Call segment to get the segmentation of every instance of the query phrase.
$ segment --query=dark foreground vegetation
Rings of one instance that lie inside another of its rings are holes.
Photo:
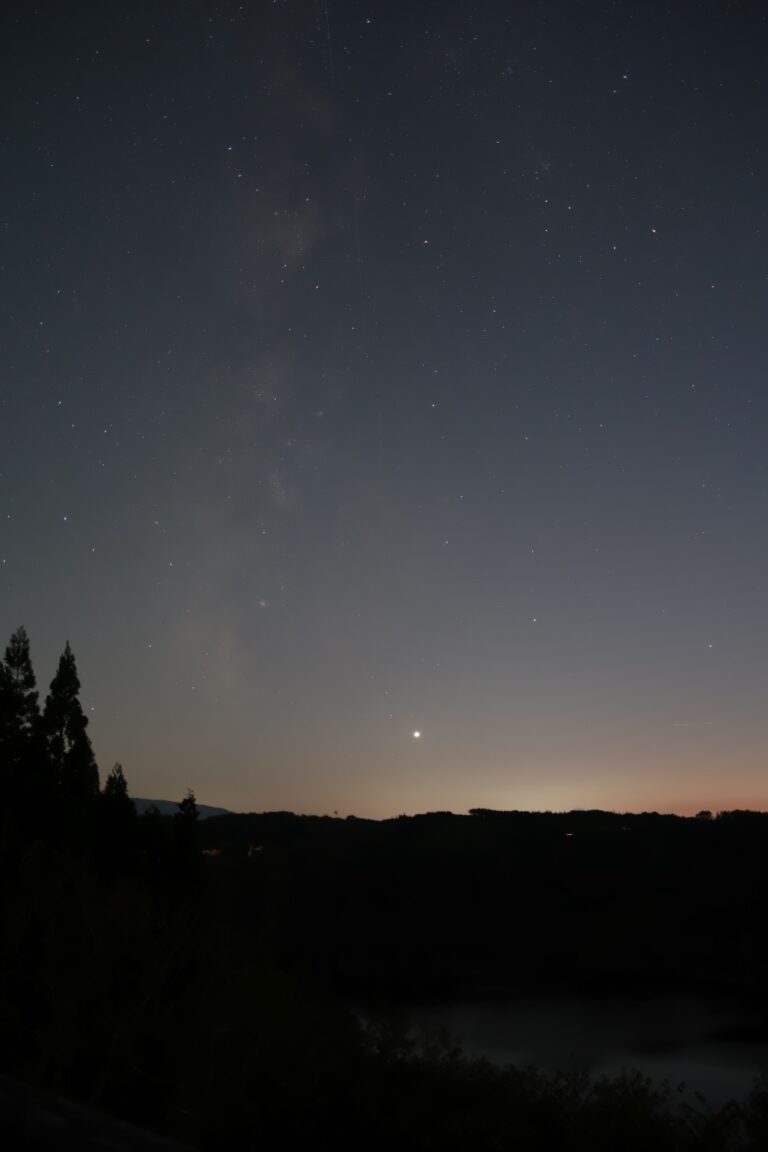
[[[118,765],[101,785],[81,708],[75,659],[67,647],[41,710],[24,631],[17,631],[0,666],[0,846],[2,935],[0,939],[0,1073],[203,1149],[310,1148],[533,1150],[703,1150],[741,1152],[768,1148],[768,1085],[759,1082],[748,1101],[716,1111],[692,1107],[637,1076],[596,1084],[586,1077],[495,1066],[463,1057],[448,1041],[419,1042],[392,1028],[365,1028],[342,1004],[352,998],[614,987],[618,989],[719,987],[748,996],[759,1020],[768,983],[768,935],[764,921],[768,817],[735,813],[691,820],[651,815],[490,813],[442,814],[380,822],[301,817],[284,814],[216,817],[202,823],[190,793],[171,817],[152,811],[138,818]],[[10,1081],[2,1082],[0,1140],[21,1147]]]

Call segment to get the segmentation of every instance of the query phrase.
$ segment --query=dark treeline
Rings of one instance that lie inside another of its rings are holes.
[[[87,812],[99,793],[98,771],[87,731],[88,723],[79,700],[80,685],[74,656],[68,642],[61,657],[42,710],[30,656],[28,635],[22,626],[12,635],[0,667],[0,754],[3,772],[0,798],[5,835],[12,835],[15,823],[20,821],[22,833],[30,819],[49,836],[54,834],[54,824],[70,826]]]
[[[254,893],[245,901],[249,910],[268,891],[274,946],[343,993],[409,998],[547,991],[722,991],[746,995],[760,1009],[768,986],[768,921],[763,910],[768,881],[768,814],[736,811],[688,818],[653,813],[621,815],[607,812],[535,813],[476,810],[469,815],[438,813],[380,821],[272,814],[215,816],[200,827],[205,847],[235,859],[250,856]]]
[[[494,1066],[464,1057],[447,1041],[422,1043],[393,1028],[366,1028],[343,1006],[344,996],[501,990],[652,981],[723,983],[763,994],[765,950],[758,908],[764,889],[764,817],[739,814],[695,821],[592,813],[557,815],[477,813],[464,817],[442,814],[380,822],[273,815],[216,817],[201,823],[191,792],[170,817],[153,810],[138,818],[119,764],[101,785],[80,699],[76,662],[68,645],[41,707],[25,631],[18,629],[0,661],[0,1074],[206,1149],[508,1149],[521,1152],[633,1150],[747,1152],[768,1148],[768,1085],[759,1083],[748,1101],[716,1111],[682,1105],[637,1075],[593,1084],[587,1077]],[[0,1136],[6,1146],[21,1147],[22,1109],[0,1111]],[[36,1137],[35,1148],[66,1147],[52,1130]]]
[[[13,633],[0,662],[0,831],[4,852],[13,855],[31,843],[68,850],[76,859],[83,860],[103,874],[127,873],[136,866],[142,847],[159,849],[159,841],[166,840],[165,854],[177,861],[197,860],[195,824],[198,815],[192,792],[179,806],[178,818],[172,823],[172,833],[161,829],[160,822],[152,818],[139,827],[122,766],[115,763],[101,790],[99,773],[88,732],[88,721],[79,699],[80,685],[75,658],[67,642],[41,709],[30,653],[29,637],[22,626]]]

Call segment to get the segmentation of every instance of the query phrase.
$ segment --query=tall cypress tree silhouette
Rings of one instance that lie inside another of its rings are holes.
[[[0,660],[0,764],[5,768],[9,761],[11,747],[16,726],[16,715],[13,689],[11,680],[4,663]]]
[[[39,792],[43,776],[44,760],[40,729],[40,716],[35,677],[30,657],[29,638],[25,629],[22,625],[11,636],[0,665],[0,769],[2,776],[1,792],[4,812],[16,821],[21,811],[40,799]]]
[[[68,641],[60,659],[57,672],[51,683],[43,714],[43,726],[47,740],[49,758],[63,797],[75,802],[96,797],[99,792],[98,770],[87,730],[88,721],[82,710],[79,699],[80,682],[78,677],[75,659]]]
[[[3,662],[0,660],[0,832],[4,839],[8,834],[8,828],[13,824],[14,797],[16,778],[13,761],[13,751],[16,741],[16,715],[14,705],[14,697],[10,678]]]
[[[31,662],[29,638],[25,628],[21,625],[12,635],[4,655],[4,664],[8,686],[13,696],[19,728],[26,734],[31,734],[39,717],[38,696],[35,677]]]

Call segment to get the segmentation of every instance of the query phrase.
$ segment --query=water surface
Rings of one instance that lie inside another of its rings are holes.
[[[434,1035],[445,1029],[460,1042],[467,1054],[483,1056],[497,1064],[533,1064],[547,1070],[574,1068],[586,1069],[595,1076],[613,1076],[634,1068],[658,1083],[665,1081],[691,1102],[699,1094],[712,1106],[746,1097],[759,1073],[768,1069],[768,1034],[744,1007],[697,997],[654,996],[633,998],[581,996],[536,996],[499,1001],[488,1000],[408,1005],[402,1016],[411,1033]],[[365,1013],[366,1018],[380,1018],[380,1012]]]

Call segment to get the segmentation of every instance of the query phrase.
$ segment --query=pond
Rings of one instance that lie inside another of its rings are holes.
[[[411,1004],[394,1014],[414,1034],[434,1035],[445,1029],[469,1055],[483,1056],[497,1064],[533,1064],[545,1070],[576,1068],[589,1070],[593,1076],[615,1076],[634,1068],[658,1084],[664,1081],[693,1103],[698,1093],[712,1107],[745,1098],[759,1073],[768,1069],[768,1030],[742,1006],[695,997],[651,996],[632,998],[581,996],[532,996],[499,1001],[484,1000],[449,1003]],[[378,1020],[394,1015],[386,1010],[368,1009],[359,1013],[366,1020]]]

